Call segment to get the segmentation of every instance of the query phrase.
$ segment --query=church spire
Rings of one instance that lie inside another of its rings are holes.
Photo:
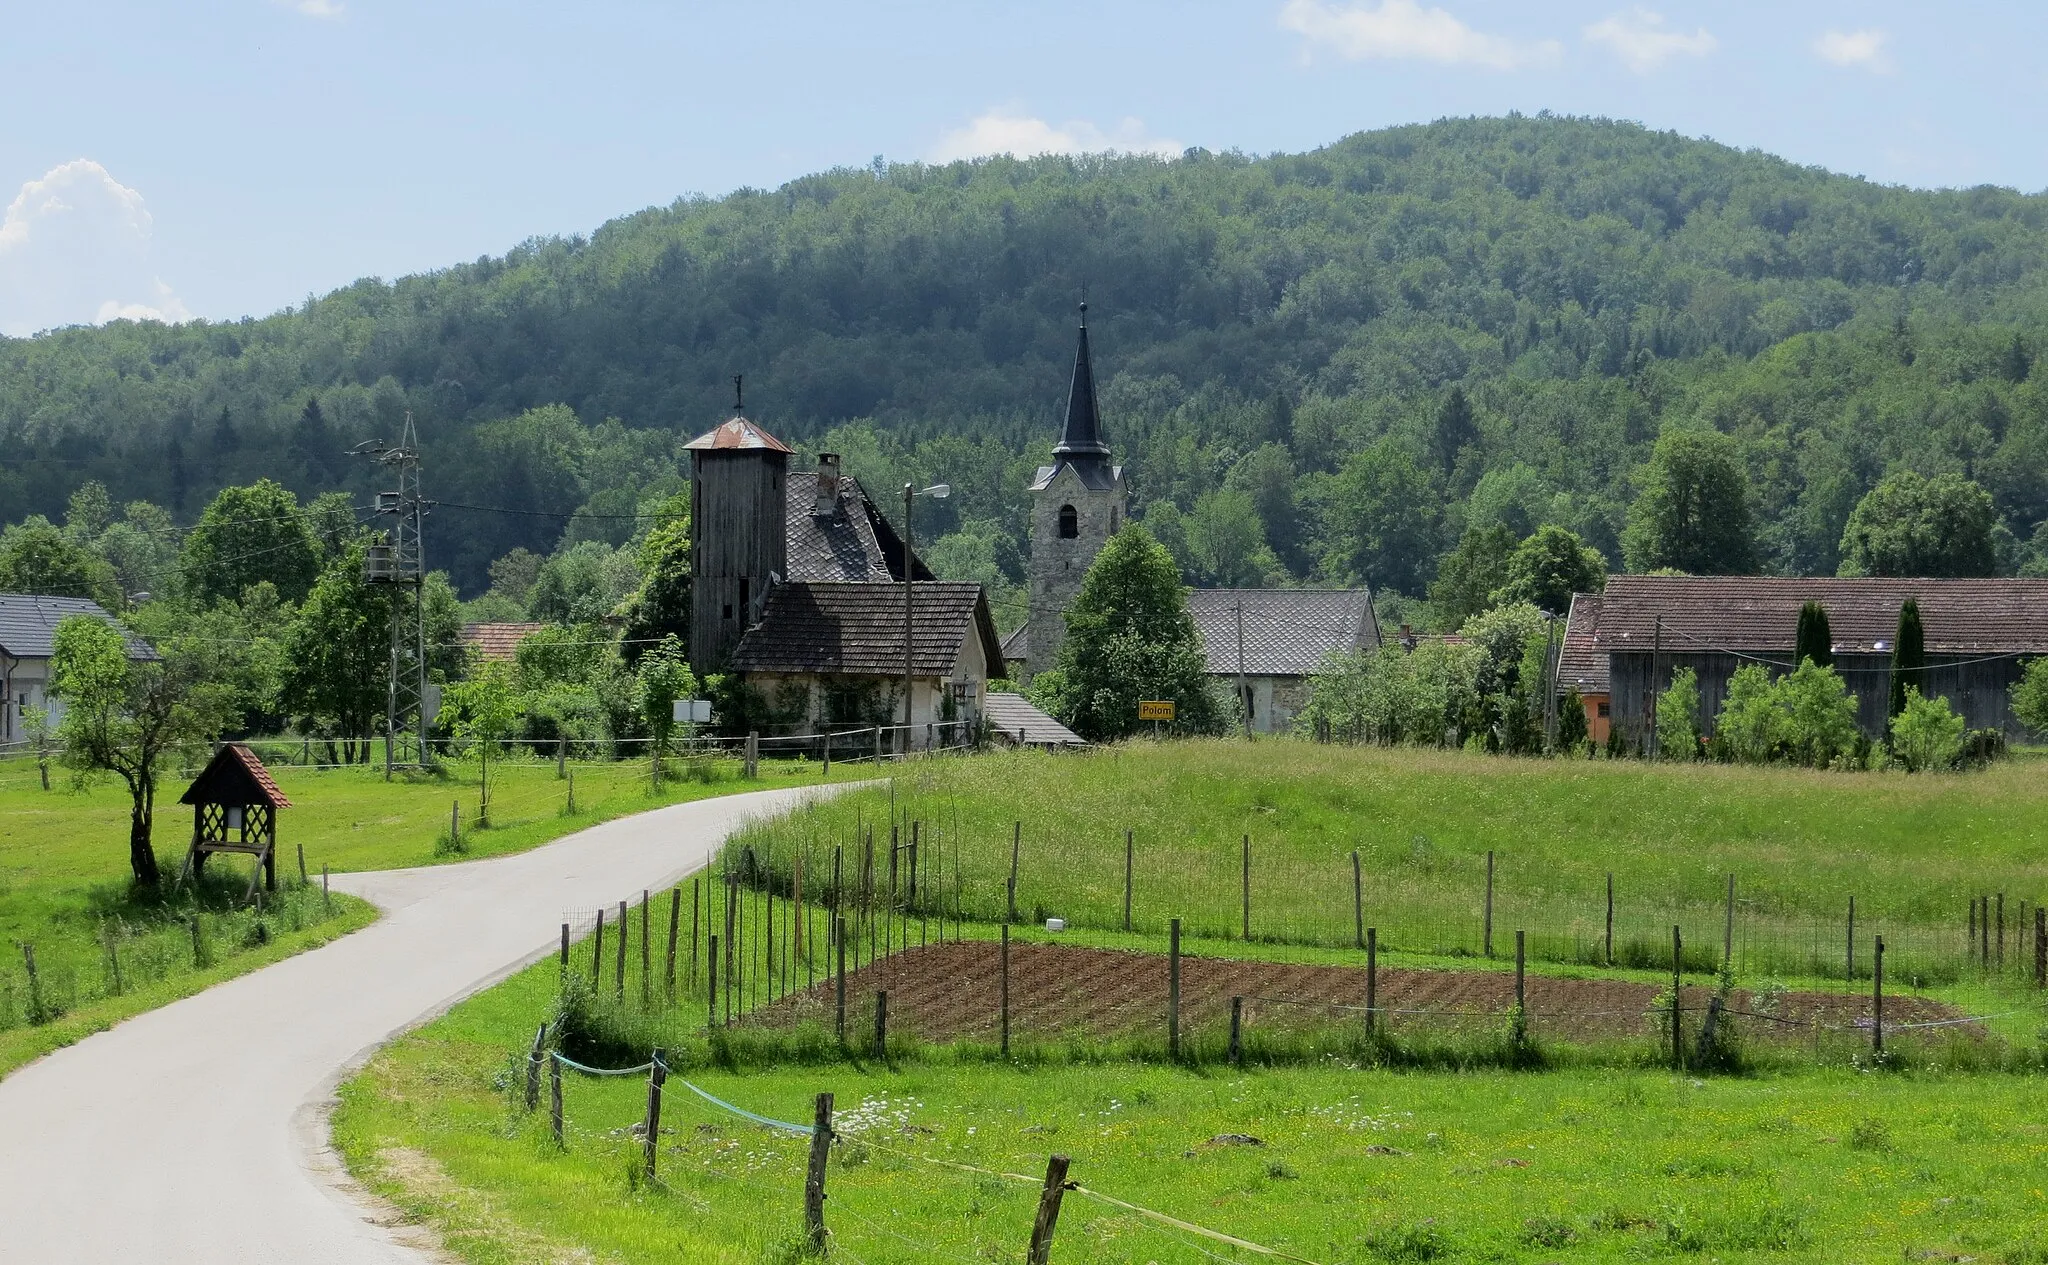
[[[1111,451],[1102,437],[1085,320],[1088,304],[1081,302],[1077,352],[1063,432],[1054,452],[1056,463],[1072,464],[1085,473],[1091,473],[1105,465]]]

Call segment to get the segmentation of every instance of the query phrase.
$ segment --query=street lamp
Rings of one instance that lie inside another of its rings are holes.
[[[923,496],[945,500],[950,494],[950,485],[942,483],[918,490],[912,482],[903,486],[904,512],[904,556],[905,624],[903,748],[906,756],[911,748],[913,668],[913,532],[911,523],[913,498]]]

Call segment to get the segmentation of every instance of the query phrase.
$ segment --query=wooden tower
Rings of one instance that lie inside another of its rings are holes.
[[[692,592],[689,655],[692,668],[700,675],[722,670],[744,631],[757,619],[771,581],[787,577],[787,475],[792,449],[743,416],[738,398],[734,417],[686,445],[692,456],[692,507],[691,540]]]

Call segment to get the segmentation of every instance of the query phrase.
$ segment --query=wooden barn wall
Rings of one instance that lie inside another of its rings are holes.
[[[1647,718],[1655,696],[1668,688],[1675,673],[1690,666],[1697,673],[1701,703],[1700,732],[1711,736],[1734,672],[1758,658],[1743,658],[1726,652],[1674,653],[1627,652],[1610,655],[1611,719],[1625,733],[1640,737],[1648,733]],[[2025,732],[2010,708],[2010,691],[2019,679],[2021,662],[2017,657],[1929,656],[1923,679],[1923,693],[1945,697],[1972,729],[1997,728],[2016,738]],[[1890,656],[1882,654],[1846,655],[1838,655],[1835,667],[1858,702],[1858,726],[1875,741],[1884,735],[1888,719]],[[1770,666],[1774,677],[1789,670],[1789,652]],[[1650,679],[1653,657],[1658,668],[1655,682]]]
[[[690,649],[692,665],[700,672],[719,669],[726,662],[748,623],[747,606],[758,606],[765,596],[770,576],[787,576],[786,455],[761,451],[695,453],[692,484],[692,587]]]

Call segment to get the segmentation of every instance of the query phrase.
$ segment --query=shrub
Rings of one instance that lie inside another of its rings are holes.
[[[1952,767],[1962,751],[1965,720],[1955,713],[1946,698],[1938,695],[1932,698],[1924,697],[1916,687],[1906,686],[1904,709],[1891,721],[1891,736],[1894,759],[1910,773]]]
[[[2011,701],[2012,709],[2021,722],[2038,735],[2048,736],[2048,657],[2032,659],[2024,666],[2021,679],[2013,691]]]
[[[1716,725],[1716,736],[1730,757],[1747,763],[1762,763],[1772,758],[1785,730],[1785,718],[1767,668],[1759,663],[1739,668],[1733,675]]]
[[[1582,698],[1576,688],[1569,689],[1559,706],[1556,740],[1558,750],[1568,756],[1579,755],[1587,743],[1589,731]]]
[[[1842,679],[1832,668],[1819,666],[1808,659],[1773,687],[1785,714],[1785,737],[1796,759],[1809,766],[1825,768],[1854,749],[1859,733],[1856,723],[1857,699],[1848,693]]]
[[[1699,744],[1697,721],[1699,709],[1699,694],[1696,671],[1690,667],[1674,671],[1671,685],[1657,699],[1657,739],[1659,752],[1664,758],[1689,760],[1697,757]]]

